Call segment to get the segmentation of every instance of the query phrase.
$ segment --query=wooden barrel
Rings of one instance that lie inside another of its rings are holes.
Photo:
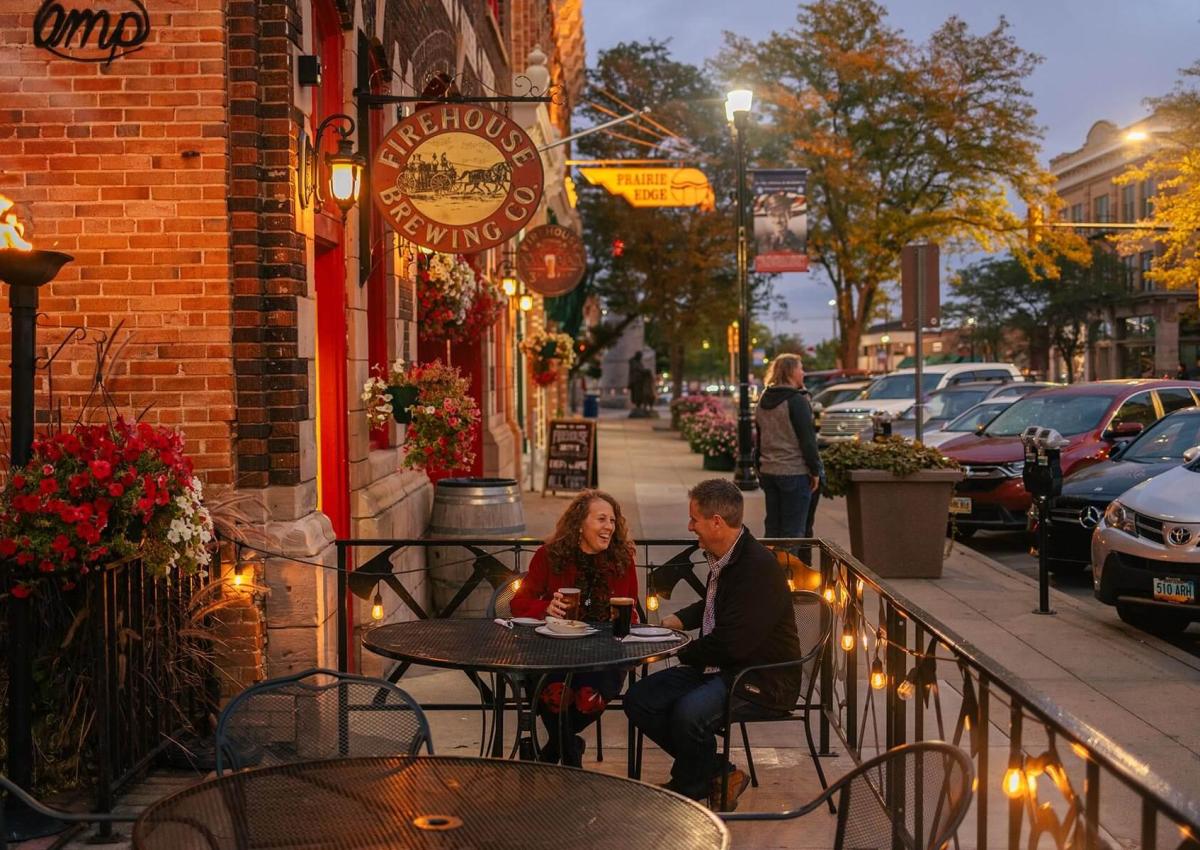
[[[502,478],[450,478],[437,481],[430,524],[426,536],[433,538],[506,538],[523,536],[526,529],[520,487],[516,480]],[[479,567],[486,571],[496,571],[501,567],[517,571],[518,559],[513,551],[505,551],[499,546],[475,546],[472,550],[462,546],[441,546],[429,548],[427,565],[434,608],[440,612],[451,602]],[[492,584],[485,578],[455,610],[454,617],[483,617],[493,590]],[[527,566],[528,556],[521,562]]]

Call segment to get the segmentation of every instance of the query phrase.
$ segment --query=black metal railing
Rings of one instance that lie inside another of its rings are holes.
[[[976,767],[976,794],[972,812],[959,834],[959,841],[982,850],[990,845],[1033,850],[1048,841],[1058,848],[1071,847],[1090,850],[1104,846],[1194,848],[1200,829],[1200,807],[1101,731],[1069,713],[960,636],[834,544],[820,542],[822,590],[836,610],[834,633],[822,672],[822,700],[827,717],[849,752],[858,762],[906,742],[941,739],[969,749]]]
[[[8,597],[8,607],[23,606],[22,616],[12,617],[3,637],[8,649],[25,647],[31,658],[32,686],[8,687],[4,721],[42,737],[32,749],[9,754],[7,772],[32,789],[46,774],[66,770],[48,780],[52,786],[75,781],[92,792],[95,811],[112,812],[118,793],[168,747],[181,743],[187,733],[207,734],[204,724],[216,707],[216,681],[211,663],[212,648],[203,613],[209,579],[197,576],[154,577],[138,559],[90,572],[73,590],[61,591],[47,584],[30,598]],[[109,834],[112,824],[103,824],[101,834]],[[23,634],[11,633],[15,623]]]
[[[955,843],[983,850],[990,845],[1016,850],[1035,850],[1047,839],[1056,847],[1092,850],[1107,846],[1198,850],[1200,807],[1106,735],[1066,711],[915,604],[843,550],[826,540],[770,540],[794,587],[819,590],[835,608],[834,632],[820,669],[821,717],[819,751],[828,756],[833,732],[856,762],[911,741],[945,740],[969,750],[976,769],[976,799]],[[388,585],[416,617],[452,616],[478,587],[495,588],[521,574],[541,540],[479,538],[430,540],[354,539],[338,541],[338,592],[345,604],[337,606],[339,666],[346,670],[354,631],[349,615],[355,595],[365,600]],[[636,561],[646,609],[653,615],[659,599],[670,599],[683,585],[701,597],[707,568],[694,539],[658,539],[639,542]],[[425,606],[400,581],[405,574],[425,572],[421,557],[396,564],[408,550],[426,553],[434,547],[457,554],[442,565],[469,566],[458,589],[445,604]],[[1180,724],[1191,722],[1185,710],[1180,713]],[[809,567],[814,552],[819,569]]]

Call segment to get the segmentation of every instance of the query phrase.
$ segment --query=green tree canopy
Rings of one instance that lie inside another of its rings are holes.
[[[1044,374],[1048,374],[1050,346],[1057,348],[1066,362],[1068,382],[1076,379],[1074,361],[1086,344],[1091,320],[1100,309],[1127,295],[1126,271],[1109,247],[1094,243],[1090,262],[1081,263],[1068,258],[1059,258],[1060,277],[1056,280],[1035,277],[1017,257],[990,258],[963,268],[952,284],[953,297],[944,310],[949,323],[964,327],[973,319],[969,332],[986,357],[1001,359],[1007,331],[1018,331],[1024,339],[1031,365]]]
[[[1030,270],[1053,277],[1057,256],[1085,259],[1081,241],[1071,233],[1055,231],[1030,247],[1023,216],[1009,207],[1009,192],[1038,207],[1061,208],[1052,191],[1053,178],[1037,164],[1039,131],[1025,82],[1040,58],[1017,46],[1003,17],[992,31],[976,35],[958,17],[950,17],[921,45],[886,24],[886,9],[874,0],[819,0],[800,5],[794,26],[758,42],[727,33],[725,47],[715,65],[726,80],[752,86],[764,121],[749,134],[759,140],[758,164],[809,168],[809,253],[830,279],[837,297],[843,363],[854,363],[862,329],[869,323],[884,283],[898,278],[901,247],[919,238],[934,239],[952,248],[971,244],[989,251],[1009,248]]]

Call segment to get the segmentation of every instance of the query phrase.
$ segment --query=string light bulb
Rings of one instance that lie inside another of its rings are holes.
[[[384,615],[383,601],[380,593],[377,591],[374,597],[371,612],[371,616],[374,621],[379,621],[383,619]]]
[[[854,649],[856,641],[854,629],[848,622],[843,627],[840,643],[841,647],[844,651],[849,652]]]
[[[647,611],[652,612],[658,611],[660,606],[660,601],[657,594],[651,594],[647,597],[646,604]]]
[[[511,587],[514,593],[520,590],[522,585],[522,581],[519,577],[511,582]]]
[[[869,682],[872,689],[881,690],[887,686],[887,677],[884,671],[882,663],[880,659],[876,657],[872,664],[871,669]]]
[[[823,590],[822,595],[826,602],[833,603],[836,597],[835,592],[832,586],[828,586]]]
[[[234,564],[233,580],[233,584],[238,587],[242,586],[244,583],[243,564],[240,559]]]
[[[916,671],[914,668],[897,686],[896,693],[899,698],[904,701],[910,700],[916,694],[916,688],[915,679]]]
[[[1004,794],[1011,799],[1016,799],[1022,797],[1027,791],[1028,787],[1024,770],[1019,766],[1013,766],[1008,769],[1003,777],[1002,784]]]

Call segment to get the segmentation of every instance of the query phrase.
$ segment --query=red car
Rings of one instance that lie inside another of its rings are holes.
[[[959,536],[967,536],[979,530],[1025,530],[1031,500],[1022,483],[1024,456],[1020,435],[1030,424],[1052,428],[1071,441],[1061,454],[1063,476],[1092,463],[1106,459],[1115,445],[1134,436],[1168,412],[1197,405],[1200,382],[1161,380],[1113,380],[1087,383],[1036,392],[1015,403],[989,423],[981,433],[965,435],[940,445],[940,451],[962,464],[965,478],[957,485],[952,507]]]

